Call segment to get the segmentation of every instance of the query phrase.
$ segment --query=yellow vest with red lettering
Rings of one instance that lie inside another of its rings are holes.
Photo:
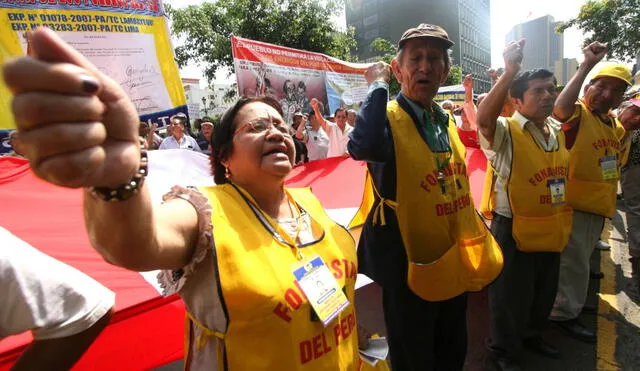
[[[220,335],[222,345],[219,349],[218,359],[226,363],[224,370],[233,371],[256,370],[357,370],[359,362],[354,294],[357,269],[355,244],[348,232],[329,218],[318,201],[308,189],[287,189],[293,200],[310,215],[316,235],[322,235],[319,241],[301,246],[300,250],[305,257],[320,256],[344,291],[350,303],[325,329],[321,321],[312,319],[313,309],[293,276],[293,268],[300,265],[294,249],[277,238],[274,230],[260,212],[250,206],[256,204],[238,191],[232,184],[199,189],[211,201],[214,245],[220,291],[228,322],[227,330]]]
[[[616,156],[619,162],[621,160],[620,149],[620,143],[618,135],[620,123],[614,119],[615,127],[611,127],[602,122],[597,116],[590,111],[582,101],[576,108],[581,110],[580,122],[577,136],[574,144],[570,151],[569,175],[567,185],[567,195],[570,206],[574,209],[608,217],[612,217],[615,211],[618,179],[604,180],[599,160],[606,156]]]
[[[410,116],[393,100],[386,106],[394,143],[397,173],[396,202],[382,199],[381,204],[393,205],[396,213],[403,242],[408,258],[408,284],[414,293],[426,300],[433,301],[447,300],[468,291],[478,291],[493,281],[500,274],[503,264],[503,258],[501,250],[474,209],[465,160],[465,148],[458,136],[455,123],[450,116],[448,127],[451,151],[443,153],[434,153],[422,138]],[[445,193],[441,190],[436,156],[442,164],[449,158],[449,163],[442,168]]]
[[[565,183],[568,172],[569,162],[569,153],[565,146],[565,137],[562,131],[558,132],[558,149],[549,153],[539,146],[529,131],[522,128],[515,119],[509,118],[508,123],[512,141],[513,156],[510,175],[507,185],[507,192],[513,217],[512,234],[519,250],[527,252],[559,252],[563,251],[570,237],[572,224],[572,210],[566,203],[552,206],[552,197],[548,181],[554,179],[563,179]]]

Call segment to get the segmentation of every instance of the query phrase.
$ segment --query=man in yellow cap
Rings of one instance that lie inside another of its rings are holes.
[[[558,290],[554,306],[550,318],[569,335],[584,342],[593,343],[597,340],[595,333],[581,324],[578,320],[586,299],[588,287],[590,257],[602,230],[605,218],[611,218],[615,211],[621,145],[620,140],[625,131],[610,111],[622,102],[627,87],[631,85],[631,73],[626,66],[618,64],[608,64],[596,72],[584,89],[584,97],[578,100],[580,89],[587,76],[596,64],[601,61],[607,51],[607,44],[595,42],[583,49],[585,59],[578,71],[560,94],[555,104],[553,113],[556,119],[562,122],[570,155],[569,175],[567,185],[567,196],[569,204],[574,210],[572,233],[568,244],[561,256]]]
[[[455,120],[432,100],[440,85],[446,80],[451,62],[447,51],[453,44],[445,30],[436,25],[422,24],[406,31],[399,41],[398,52],[391,65],[381,62],[372,65],[364,75],[370,85],[369,92],[360,110],[347,147],[353,158],[366,161],[372,182],[367,184],[373,190],[364,199],[374,199],[372,208],[362,208],[366,217],[358,246],[359,269],[382,286],[382,302],[393,371],[463,370],[467,346],[467,332],[466,323],[467,291],[478,291],[495,279],[502,268],[502,255],[497,244],[475,212],[465,162],[465,148],[458,136]],[[388,102],[388,85],[392,71],[400,83],[401,92],[396,99]]]
[[[634,92],[631,98],[622,103],[618,110],[618,118],[621,123],[627,132],[623,144],[625,150],[621,170],[621,177],[620,181],[626,208],[627,233],[629,244],[629,248],[630,260],[632,268],[632,277],[637,289],[640,290],[640,180],[640,93],[640,86],[633,88]]]

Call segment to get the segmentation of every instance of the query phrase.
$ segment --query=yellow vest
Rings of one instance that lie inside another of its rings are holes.
[[[220,290],[229,325],[223,334],[209,333],[220,338],[222,347],[218,347],[218,359],[226,361],[226,368],[218,368],[230,371],[259,370],[356,370],[359,362],[354,294],[357,271],[357,260],[354,242],[348,232],[329,218],[318,201],[308,189],[286,189],[298,206],[310,215],[314,228],[322,228],[320,241],[299,248],[306,258],[319,255],[345,292],[350,304],[325,328],[320,320],[312,320],[313,309],[295,279],[292,270],[299,265],[294,249],[277,239],[268,221],[251,207],[248,199],[230,184],[199,189],[211,201],[214,247]]]
[[[465,148],[459,140],[455,124],[450,116],[448,130],[452,152],[434,154],[422,138],[410,116],[393,100],[386,106],[394,143],[397,173],[396,200],[382,199],[373,209],[373,221],[385,225],[383,205],[388,205],[395,210],[408,260],[408,285],[415,294],[428,301],[444,301],[468,291],[478,291],[493,281],[502,270],[503,260],[501,250],[475,211],[465,162]],[[438,168],[436,156],[442,164],[450,156],[449,163],[442,169],[446,194],[442,193],[438,178]],[[363,202],[356,219],[367,213],[373,205]],[[366,188],[377,192],[369,176]],[[365,193],[364,200],[373,200],[372,195]]]
[[[619,135],[621,124],[615,119],[615,127],[610,127],[604,123],[594,114],[581,101],[576,108],[581,110],[580,122],[577,136],[574,145],[569,151],[570,155],[569,176],[567,184],[567,195],[570,206],[574,209],[608,217],[612,217],[616,208],[617,179],[604,181],[600,164],[600,159],[606,156],[615,156],[621,161]]]
[[[562,252],[568,241],[571,233],[572,221],[572,209],[566,204],[553,206],[550,189],[547,181],[553,179],[562,179],[566,181],[569,164],[569,153],[565,146],[565,139],[563,131],[558,133],[558,145],[559,149],[553,152],[547,152],[539,146],[529,131],[523,129],[514,119],[510,118],[508,122],[512,140],[513,157],[510,176],[507,185],[507,192],[513,216],[513,225],[512,234],[519,250],[527,252]]]

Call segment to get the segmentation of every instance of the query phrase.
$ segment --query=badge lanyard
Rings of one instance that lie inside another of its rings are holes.
[[[564,177],[560,178],[549,179],[547,182],[547,186],[549,190],[551,197],[551,206],[558,206],[562,205],[566,203],[565,182],[565,178]],[[531,131],[528,131],[529,136],[538,147],[541,150],[545,153],[560,151],[560,141],[556,136],[556,142],[553,151],[548,151],[542,147],[540,143],[536,140]],[[544,156],[546,162],[551,168],[555,169],[557,168],[555,163],[548,160],[546,156]]]
[[[442,162],[439,157],[433,148],[430,149],[434,152],[436,162],[437,170],[437,179],[441,189],[442,194],[446,194],[445,178],[443,169],[449,165],[452,155],[452,151],[451,147],[448,142],[442,143],[446,148],[447,156]],[[430,114],[425,110],[424,118],[425,122],[424,125],[428,136],[434,138],[434,146],[436,142],[440,142],[440,140],[436,133],[435,128],[436,123],[431,123],[427,121],[430,121]]]
[[[296,218],[296,228],[295,235],[292,237],[271,217],[264,212],[260,207],[258,207],[253,198],[247,191],[234,184],[233,185],[256,211],[257,210],[268,223],[275,232],[278,238],[277,239],[280,243],[284,244],[293,249],[297,259],[300,261],[304,259],[304,256],[300,250],[298,240],[299,234],[302,228],[301,220],[303,216],[300,209],[297,204],[286,190],[285,191],[289,203],[294,209],[297,214]]]
[[[298,284],[312,307],[315,314],[325,328],[332,321],[349,305],[349,301],[345,294],[340,288],[337,281],[320,256],[314,254],[310,259],[306,260],[299,248],[297,240],[301,229],[301,223],[302,213],[289,193],[285,190],[289,204],[293,205],[298,215],[296,219],[297,223],[295,236],[293,238],[280,227],[278,223],[260,209],[250,195],[243,189],[235,185],[234,186],[254,209],[256,209],[275,231],[279,242],[292,248],[298,261],[292,266],[292,272]]]

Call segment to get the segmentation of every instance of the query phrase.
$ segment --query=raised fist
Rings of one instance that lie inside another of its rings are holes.
[[[77,51],[62,41],[53,31],[41,27],[31,34],[31,56],[21,57],[7,61],[3,67],[4,81],[14,95],[12,109],[19,134],[18,140],[36,175],[51,183],[70,188],[94,186],[105,187],[116,187],[129,181],[137,171],[139,164],[139,119],[135,107],[119,85],[102,73]]]
[[[391,70],[390,65],[384,62],[380,61],[371,65],[365,72],[365,78],[370,86],[375,80],[383,81],[389,83],[391,79]]]

